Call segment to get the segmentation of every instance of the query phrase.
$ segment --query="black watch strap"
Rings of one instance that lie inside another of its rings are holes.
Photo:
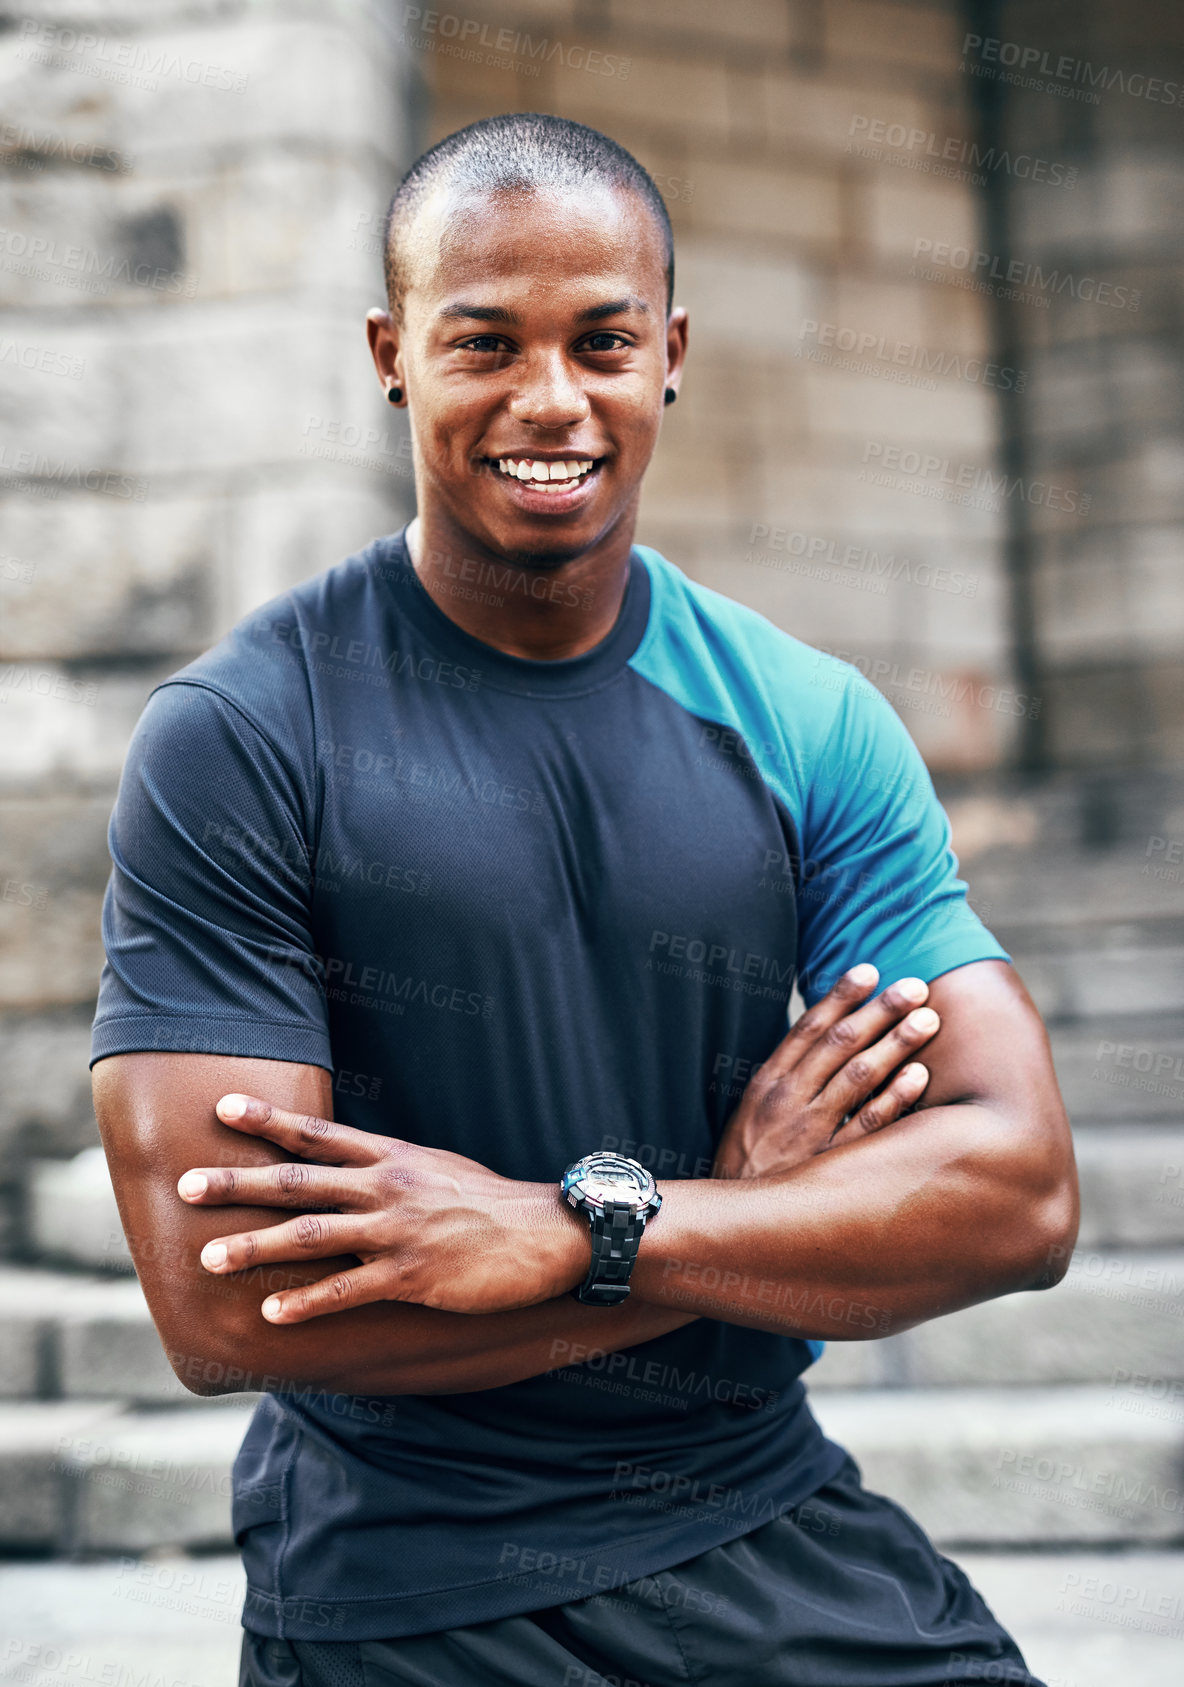
[[[621,1303],[629,1294],[629,1282],[648,1214],[636,1212],[631,1204],[624,1202],[605,1202],[603,1210],[588,1216],[592,1245],[592,1260],[588,1275],[582,1284],[572,1291],[576,1298],[586,1304],[608,1307]]]

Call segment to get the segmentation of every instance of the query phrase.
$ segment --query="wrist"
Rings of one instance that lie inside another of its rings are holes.
[[[531,1185],[531,1194],[521,1221],[524,1232],[545,1260],[548,1283],[552,1284],[551,1298],[557,1298],[569,1293],[585,1279],[591,1266],[592,1246],[587,1220],[564,1200],[556,1184]]]

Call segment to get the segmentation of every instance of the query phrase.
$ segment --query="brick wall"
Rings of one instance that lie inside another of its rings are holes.
[[[641,534],[699,579],[755,606],[806,640],[847,654],[878,678],[937,767],[990,767],[1012,751],[1026,706],[1009,669],[1008,600],[1001,558],[1006,512],[980,485],[997,467],[998,402],[1008,376],[990,353],[991,311],[980,294],[930,283],[917,274],[916,242],[976,243],[981,190],[957,159],[928,157],[929,136],[959,152],[975,137],[967,77],[958,75],[959,7],[866,0],[616,0],[603,4],[564,0],[449,0],[437,9],[399,4],[395,16],[431,90],[430,139],[498,110],[539,108],[600,126],[630,148],[653,173],[668,202],[677,239],[677,299],[691,310],[690,363],[679,404],[669,412],[645,493]]]

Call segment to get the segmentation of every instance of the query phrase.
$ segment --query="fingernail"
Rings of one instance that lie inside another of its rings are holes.
[[[922,979],[916,978],[906,978],[898,981],[893,987],[892,994],[901,1002],[922,1000],[927,993],[927,987]]]
[[[211,1242],[202,1250],[201,1259],[204,1266],[210,1269],[219,1269],[224,1265],[228,1257],[228,1249],[225,1244],[218,1242]]]
[[[247,1097],[237,1094],[231,1094],[221,1098],[217,1104],[216,1111],[222,1119],[239,1119],[245,1115],[248,1103]]]
[[[903,1076],[913,1081],[920,1081],[928,1078],[928,1071],[923,1065],[914,1063],[907,1066],[904,1070]]]
[[[269,1297],[262,1305],[262,1313],[265,1318],[273,1320],[278,1318],[281,1310],[281,1300],[277,1297]]]
[[[184,1174],[178,1182],[178,1191],[184,1198],[196,1198],[206,1194],[208,1187],[208,1180],[201,1172],[191,1171]]]
[[[920,1032],[930,1032],[936,1030],[939,1023],[939,1018],[935,1011],[927,1007],[918,1009],[908,1016],[908,1022],[912,1028]]]
[[[848,976],[849,980],[858,987],[871,986],[878,980],[879,974],[877,969],[869,963],[861,963],[850,969]]]

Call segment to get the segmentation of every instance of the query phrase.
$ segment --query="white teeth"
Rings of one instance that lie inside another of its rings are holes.
[[[590,472],[594,465],[594,460],[590,459],[546,462],[539,459],[523,459],[503,458],[497,460],[499,471],[512,478],[537,483],[572,482]]]

